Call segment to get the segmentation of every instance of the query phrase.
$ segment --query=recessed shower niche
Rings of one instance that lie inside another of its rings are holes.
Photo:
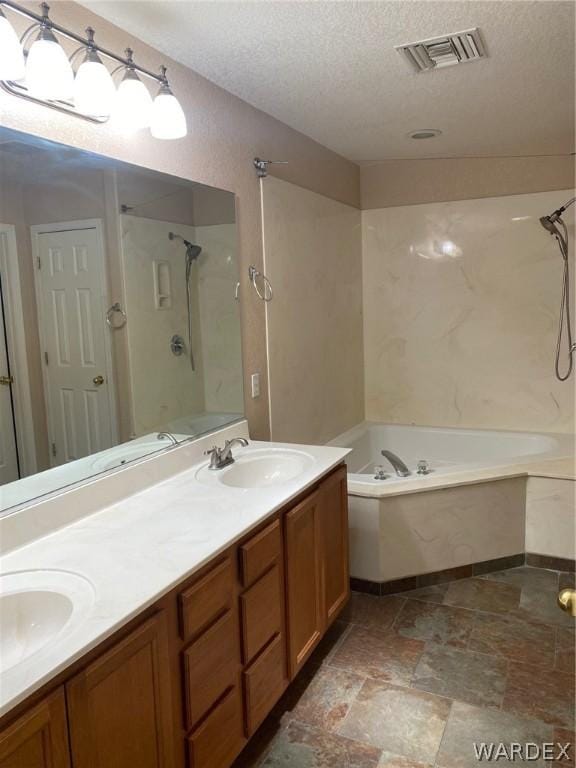
[[[5,333],[0,333],[0,374],[5,382],[0,388],[0,511],[126,463],[241,418],[243,409],[236,232],[234,194],[10,131],[0,129],[0,272]]]

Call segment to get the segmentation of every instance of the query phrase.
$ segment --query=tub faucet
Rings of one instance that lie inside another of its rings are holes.
[[[394,469],[397,475],[401,477],[405,477],[410,476],[411,472],[405,464],[397,455],[392,452],[388,450],[381,450],[381,454],[390,462]]]
[[[223,448],[219,448],[215,446],[211,449],[205,452],[205,455],[210,455],[210,459],[209,470],[218,470],[223,468],[234,462],[234,459],[232,455],[232,447],[237,444],[247,448],[249,442],[244,438],[234,438],[231,440],[226,440]]]
[[[167,439],[171,441],[172,446],[174,446],[178,444],[178,440],[177,439],[172,433],[165,431],[157,433],[157,439],[159,440],[163,440]]]

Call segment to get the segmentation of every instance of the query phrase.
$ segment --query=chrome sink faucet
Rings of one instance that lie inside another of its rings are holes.
[[[234,438],[231,440],[226,440],[223,448],[219,448],[216,446],[204,453],[210,456],[210,463],[208,468],[211,470],[219,470],[235,462],[232,453],[232,447],[235,445],[240,445],[244,447],[248,447],[248,441],[244,438]]]
[[[410,476],[411,472],[406,465],[397,455],[392,452],[388,450],[381,450],[381,454],[388,460],[393,467],[397,475],[401,477],[406,477]]]

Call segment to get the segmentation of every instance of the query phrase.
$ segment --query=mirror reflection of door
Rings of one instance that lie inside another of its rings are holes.
[[[113,382],[108,332],[105,321],[106,303],[106,281],[104,253],[100,221],[91,221],[32,226],[39,325],[43,363],[42,367],[48,418],[48,432],[52,467],[114,446],[115,442],[115,428],[113,412]]]
[[[0,485],[19,479],[19,473],[12,394],[12,382],[11,371],[8,356],[6,327],[1,274],[0,277]]]

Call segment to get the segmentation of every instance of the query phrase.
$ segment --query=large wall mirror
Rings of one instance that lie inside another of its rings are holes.
[[[240,324],[237,296],[238,270],[234,194],[144,169],[0,128],[0,514],[29,500],[122,465],[242,418],[243,402]]]

